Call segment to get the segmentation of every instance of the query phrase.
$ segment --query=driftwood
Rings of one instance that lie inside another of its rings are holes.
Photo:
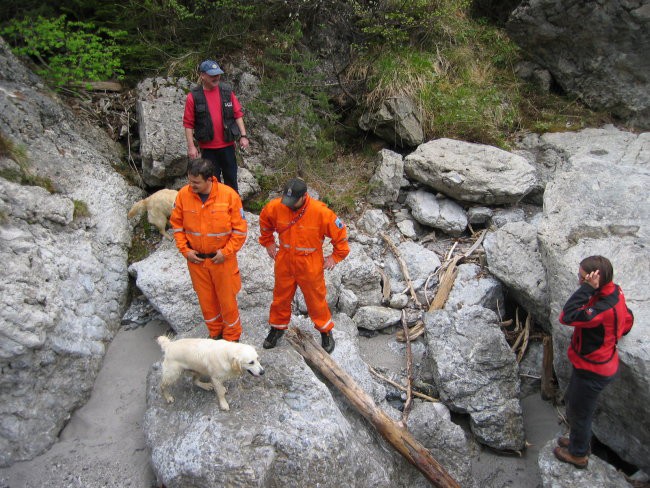
[[[402,309],[401,321],[406,341],[407,385],[407,396],[403,411],[402,412],[402,423],[406,428],[407,421],[412,405],[413,396],[412,391],[412,385],[413,375],[411,341],[408,327],[406,321],[406,314],[404,309]]]
[[[370,366],[368,366],[370,372],[377,377],[382,380],[388,383],[398,389],[405,392],[407,388],[395,382],[379,373]],[[413,390],[413,395],[422,399],[430,402],[435,403],[439,402],[439,399],[434,398],[424,394],[418,391]]]
[[[553,351],[552,336],[544,336],[543,341],[543,361],[541,383],[541,397],[545,400],[555,399],[556,391],[553,381]]]
[[[406,282],[412,298],[415,304],[419,307],[421,306],[414,289],[406,264],[400,254],[399,251],[395,245],[385,233],[380,233],[381,236],[391,249],[395,256],[395,257],[399,264]]]
[[[397,451],[419,470],[430,482],[433,486],[442,488],[461,487],[433,457],[428,449],[421,444],[399,423],[394,421],[377,406],[372,399],[314,340],[310,335],[293,326],[285,336],[294,349],[304,357],[306,361],[324,375]]]
[[[382,280],[382,303],[388,303],[390,299],[391,289],[390,280],[388,276],[382,268],[377,267],[377,270],[381,276]]]
[[[457,275],[457,266],[460,261],[469,257],[480,246],[487,231],[483,230],[481,234],[472,245],[469,250],[464,253],[453,258],[450,258],[457,244],[453,245],[445,260],[445,265],[440,268],[445,270],[440,279],[438,289],[433,300],[429,306],[428,310],[429,312],[442,309],[446,302]]]

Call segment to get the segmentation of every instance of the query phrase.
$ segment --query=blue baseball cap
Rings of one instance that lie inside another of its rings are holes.
[[[210,76],[220,75],[224,73],[224,72],[215,61],[209,60],[205,60],[200,64],[199,71],[204,72]]]

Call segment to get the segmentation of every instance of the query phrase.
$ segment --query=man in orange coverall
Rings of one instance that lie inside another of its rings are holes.
[[[335,344],[331,331],[334,325],[326,299],[326,289],[324,277],[324,269],[330,270],[348,255],[349,249],[345,224],[323,203],[308,196],[306,183],[299,179],[292,179],[285,185],[282,197],[273,200],[264,207],[260,215],[260,244],[265,247],[270,257],[275,260],[275,283],[269,319],[271,329],[262,346],[267,349],[275,347],[287,328],[291,317],[291,305],[297,286],[301,289],[305,299],[309,315],[317,330],[321,333],[322,346],[329,354],[333,351]],[[331,255],[324,258],[322,246],[325,235],[330,238],[334,249]],[[278,234],[279,248],[274,237],[274,232]]]
[[[212,163],[204,158],[191,161],[188,173],[189,185],[184,186],[177,195],[170,219],[173,234],[175,238],[177,247],[187,260],[192,283],[197,295],[210,338],[238,341],[242,331],[240,316],[236,296],[241,288],[241,282],[236,254],[245,242],[247,234],[247,226],[240,197],[235,190],[219,182],[212,174]]]

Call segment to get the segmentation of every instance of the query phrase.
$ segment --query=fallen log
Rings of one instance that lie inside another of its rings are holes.
[[[441,488],[460,488],[460,486],[433,457],[428,449],[417,441],[403,425],[393,420],[380,409],[366,392],[357,385],[353,378],[344,371],[314,340],[311,335],[292,326],[285,336],[294,349],[303,356],[308,363],[326,377],[396,450],[421,472],[430,482],[433,486]]]

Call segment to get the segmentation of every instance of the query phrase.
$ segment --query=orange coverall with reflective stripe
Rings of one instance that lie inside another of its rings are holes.
[[[289,227],[289,223],[299,214],[302,208],[294,211],[281,203],[281,198],[274,199],[263,208],[259,218],[261,235],[258,242],[265,247],[275,243],[274,232],[278,232],[279,248],[275,261],[275,284],[269,318],[270,325],[278,329],[287,329],[291,316],[291,303],[298,285],[304,295],[309,315],[319,332],[329,332],[334,326],[326,298],[326,289],[324,277],[324,259],[322,247],[325,235],[331,239],[334,248],[332,256],[337,263],[344,259],[349,253],[346,228],[334,212],[323,203],[307,195],[305,204],[307,207],[302,217],[294,224]]]
[[[236,295],[242,289],[236,253],[244,244],[247,234],[247,226],[240,197],[234,190],[212,177],[212,188],[208,198],[204,204],[198,195],[187,185],[178,192],[170,220],[177,247],[185,257],[190,250],[203,254],[211,254],[220,249],[225,259],[223,263],[214,264],[209,257],[199,264],[188,262],[188,267],[194,290],[196,291],[205,322],[211,337],[221,336],[230,341],[239,340],[242,330]]]

